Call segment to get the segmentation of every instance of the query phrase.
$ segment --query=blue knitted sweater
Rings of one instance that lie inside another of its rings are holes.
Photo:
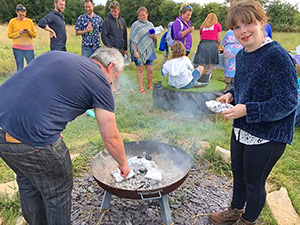
[[[247,116],[234,120],[233,126],[244,130],[257,137],[273,141],[292,144],[294,128],[295,111],[297,104],[297,73],[295,65],[292,59],[284,48],[276,42],[271,42],[252,52],[246,52],[245,49],[239,51],[236,60],[236,72],[234,80],[234,88],[230,91],[233,95],[235,104],[246,104]]]

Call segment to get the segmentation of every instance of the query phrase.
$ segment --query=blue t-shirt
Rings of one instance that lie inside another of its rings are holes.
[[[43,146],[55,143],[68,123],[83,113],[88,109],[95,108],[100,108],[114,113],[114,100],[111,92],[111,88],[104,75],[99,65],[92,60],[72,53],[57,51],[50,51],[36,58],[25,68],[12,76],[0,86],[0,126],[5,131],[23,143],[35,146]]]
[[[100,39],[100,33],[102,29],[103,22],[104,22],[102,18],[95,14],[91,19],[86,13],[84,14],[79,16],[76,23],[75,30],[85,30],[88,25],[88,23],[91,23],[93,28],[92,34],[88,32],[83,35],[82,36],[82,46],[92,47],[95,49],[99,48],[101,46]]]

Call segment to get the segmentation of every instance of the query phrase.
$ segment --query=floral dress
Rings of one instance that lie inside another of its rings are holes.
[[[225,35],[222,41],[222,45],[224,46],[223,59],[224,57],[224,76],[227,77],[233,78],[235,74],[235,66],[236,56],[240,49],[244,48],[243,47],[234,36],[234,32],[231,30],[229,30]]]

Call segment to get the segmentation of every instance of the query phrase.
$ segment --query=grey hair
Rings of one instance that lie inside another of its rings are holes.
[[[121,72],[123,70],[124,66],[124,60],[122,55],[117,49],[113,48],[99,48],[92,54],[90,58],[93,59],[97,60],[99,62],[106,68],[110,63],[114,63],[115,65],[113,68],[113,70],[117,72]]]

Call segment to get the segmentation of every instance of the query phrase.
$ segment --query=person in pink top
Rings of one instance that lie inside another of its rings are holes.
[[[26,9],[23,5],[19,4],[18,4],[15,11],[17,15],[17,17],[10,20],[9,24],[8,25],[8,32],[7,34],[9,39],[13,39],[13,52],[17,66],[17,71],[21,70],[24,66],[24,59],[25,57],[26,61],[28,65],[34,58],[34,53],[33,40],[36,36],[34,25],[32,20],[28,18],[26,18]]]
[[[222,39],[221,38],[222,27],[220,23],[219,24],[218,19],[215,13],[209,13],[206,18],[202,24],[200,28],[200,43],[199,43],[195,57],[194,64],[205,66],[208,66],[208,68],[211,72],[211,77],[213,73],[213,65],[219,63],[218,48],[220,44]]]

